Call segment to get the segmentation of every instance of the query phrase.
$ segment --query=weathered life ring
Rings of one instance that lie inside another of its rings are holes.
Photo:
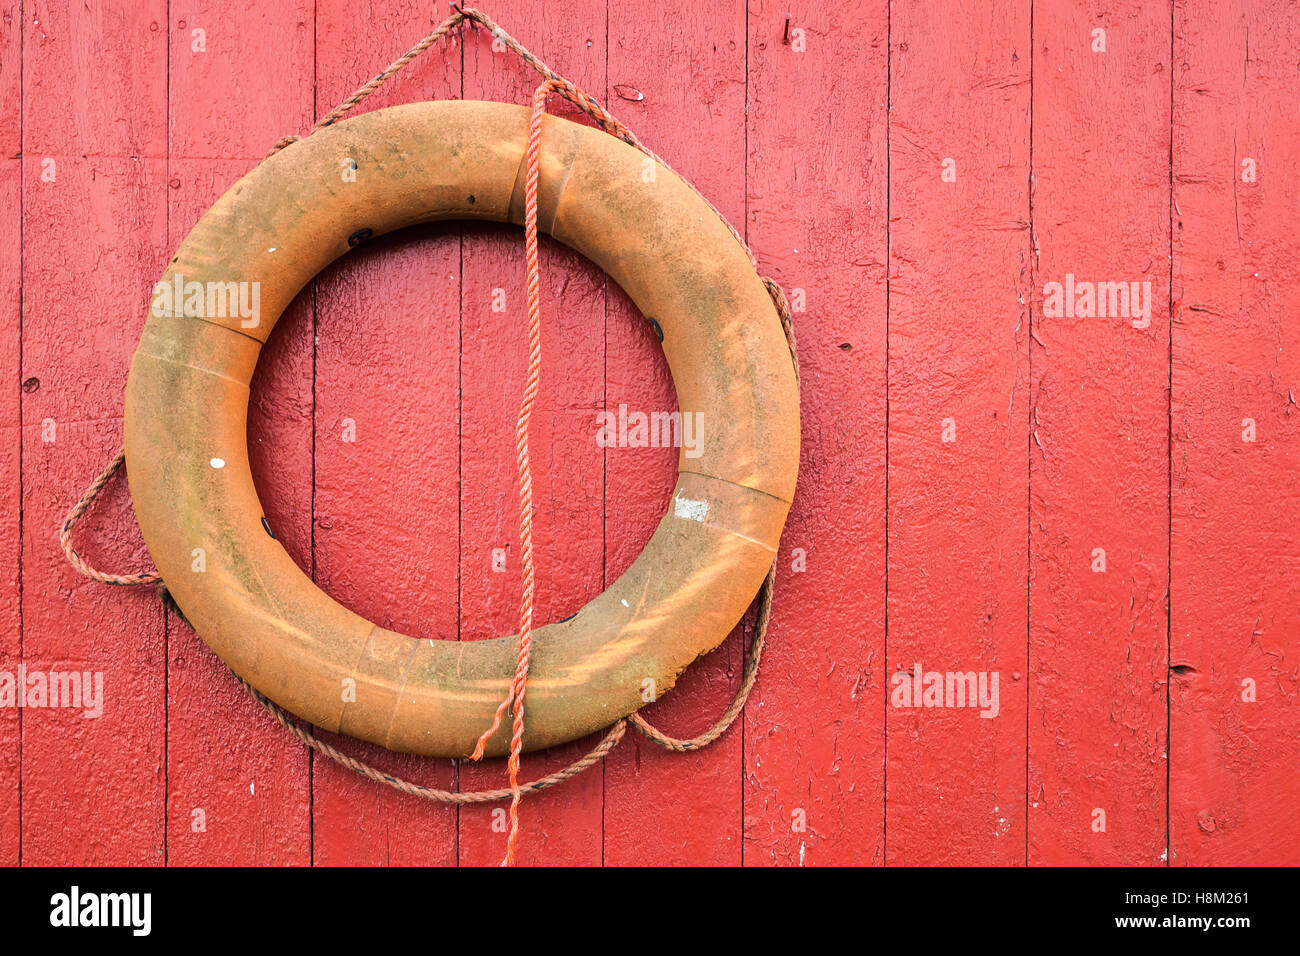
[[[465,218],[522,223],[528,109],[492,102],[441,101],[382,109],[323,129],[264,161],[222,196],[192,230],[168,265],[131,366],[125,405],[125,446],[131,495],[144,540],[176,603],[201,637],[234,671],[275,702],[313,724],[401,751],[455,757],[468,755],[508,689],[515,663],[516,637],[466,642],[416,639],[375,626],[322,593],[269,532],[249,469],[246,432],[249,385],[259,353],[281,312],[312,277],[361,238],[428,221]],[[601,266],[659,326],[681,409],[702,416],[698,457],[679,456],[679,478],[668,510],[642,554],[616,582],[571,618],[534,631],[524,749],[553,746],[598,730],[641,707],[647,678],[663,693],[695,658],[718,645],[740,619],[771,566],[795,487],[799,448],[799,409],[794,368],[776,311],[745,252],[723,222],[691,188],[661,164],[644,176],[646,155],[606,133],[548,115],[542,127],[538,227]],[[508,721],[486,747],[491,756],[509,751]],[[350,160],[357,175],[339,175]]]

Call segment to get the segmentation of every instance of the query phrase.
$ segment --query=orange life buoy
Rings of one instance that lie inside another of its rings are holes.
[[[125,446],[131,495],[146,545],[178,606],[202,638],[236,673],[281,706],[320,727],[407,752],[459,757],[469,754],[507,691],[515,665],[516,637],[467,642],[417,640],[374,625],[322,593],[268,531],[250,472],[245,434],[250,383],[262,345],[289,302],[312,277],[361,238],[435,220],[468,218],[521,223],[528,109],[497,102],[443,101],[388,108],[338,123],[280,151],[231,187],[189,233],[162,278],[129,374],[125,410]],[[661,164],[644,176],[646,155],[603,132],[548,115],[542,127],[538,227],[601,266],[658,326],[682,413],[693,412],[702,425],[690,458],[679,455],[679,476],[667,511],[642,554],[616,582],[572,617],[534,631],[524,749],[539,749],[587,735],[640,708],[646,679],[665,692],[693,659],[717,646],[742,616],[771,566],[795,488],[799,450],[799,414],[795,372],[778,316],[745,251],[722,221],[691,188]],[[508,752],[510,727],[504,725],[487,746],[488,755]],[[339,175],[344,161],[353,162],[356,176]]]

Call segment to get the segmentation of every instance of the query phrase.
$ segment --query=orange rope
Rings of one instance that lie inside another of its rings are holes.
[[[503,866],[513,866],[518,836],[518,806],[521,796],[518,779],[524,724],[526,686],[531,654],[535,589],[532,530],[532,483],[529,450],[529,427],[540,383],[541,347],[537,211],[541,125],[546,109],[546,96],[560,87],[556,80],[548,79],[539,84],[534,93],[526,156],[525,203],[525,238],[528,308],[528,336],[529,356],[526,382],[517,422],[517,461],[520,496],[520,533],[522,581],[518,656],[514,678],[506,696],[499,706],[489,727],[478,740],[471,759],[481,760],[488,741],[500,726],[505,710],[513,704],[513,720],[510,755],[507,766],[511,789],[510,826]]]

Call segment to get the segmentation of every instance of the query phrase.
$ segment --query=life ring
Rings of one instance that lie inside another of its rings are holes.
[[[312,724],[403,752],[460,757],[469,754],[508,690],[518,642],[514,637],[465,642],[414,639],[367,622],[317,589],[270,532],[250,474],[246,434],[249,385],[259,353],[280,314],[311,277],[362,239],[423,222],[465,218],[522,223],[528,109],[493,102],[441,101],[386,108],[327,127],[271,156],[229,189],[188,234],[163,276],[130,369],[125,406],[125,448],[131,496],[146,545],[179,609],[215,653],[261,693]],[[799,410],[794,368],[776,311],[741,245],[704,201],[672,172],[614,136],[548,115],[541,137],[538,227],[601,266],[658,325],[681,410],[700,415],[698,456],[679,455],[679,475],[670,506],[643,552],[620,578],[572,617],[534,630],[524,748],[541,749],[592,733],[643,706],[645,687],[663,693],[695,658],[717,646],[741,618],[772,564],[795,488],[799,450]],[[490,756],[509,750],[508,720],[486,747]]]

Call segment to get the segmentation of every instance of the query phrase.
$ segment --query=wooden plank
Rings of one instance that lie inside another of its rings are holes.
[[[164,0],[144,0],[130,4],[27,3],[24,11],[23,104],[23,149],[26,156],[88,155],[165,157],[167,150],[167,8]]]
[[[1098,14],[1088,3],[1035,3],[1033,14],[1032,212],[1037,258],[1033,299],[1028,800],[1030,864],[1159,864],[1166,856],[1166,774],[1168,507],[1168,387],[1170,12],[1166,7],[1125,0]],[[1086,300],[1102,283],[1137,283],[1138,301],[1126,303],[1104,290],[1107,318]]]
[[[328,594],[371,620],[419,639],[457,638],[459,377],[460,247],[458,227],[454,224],[384,238],[351,254],[320,277],[317,294],[315,555],[317,580]],[[378,785],[317,756],[314,762],[314,861],[326,865],[446,865],[456,863],[457,809],[424,802]],[[317,8],[318,113],[324,114],[431,30],[444,12],[407,0],[365,6],[333,0]],[[459,94],[461,51],[454,43],[433,49],[365,101],[356,112],[409,102]],[[340,748],[392,773],[432,786],[453,790],[457,780],[453,764],[395,754],[352,740],[341,740]]]
[[[21,555],[22,514],[21,483],[21,415],[22,389],[11,388],[0,399],[0,504],[0,669],[13,675],[22,656]],[[0,377],[11,383],[21,382],[21,255],[21,189],[19,160],[6,158],[0,161],[0,236],[0,328]],[[17,865],[20,861],[21,712],[16,706],[0,708],[0,865]]]
[[[765,0],[749,10],[748,234],[764,274],[777,277],[800,310],[794,314],[801,363],[803,448],[799,485],[781,548],[772,622],[762,675],[745,713],[744,864],[870,864],[884,861],[884,745],[882,717],[886,694],[884,612],[886,144],[888,9],[880,0],[862,0],[839,12],[804,3],[793,8]],[[844,108],[808,108],[831,91]]]
[[[88,672],[103,675],[102,713],[91,707],[27,709],[23,715],[22,775],[23,863],[159,865],[164,859],[164,628],[162,609],[152,592],[121,592],[83,579],[67,565],[57,542],[57,529],[68,509],[121,442],[121,406],[128,362],[144,320],[150,289],[166,258],[166,23],[164,3],[152,1],[127,8],[53,7],[24,18],[23,183],[24,286],[23,381],[33,380],[23,396],[23,661],[30,672]],[[133,526],[124,482],[118,481],[104,494],[84,536],[86,552],[103,567],[148,567],[148,556]]]
[[[0,93],[6,104],[17,104],[17,109],[12,106],[0,113],[0,158],[15,159],[19,157],[21,149],[22,121],[21,99],[23,75],[22,71],[23,21],[20,0],[10,0],[0,7]]]
[[[517,633],[520,584],[515,429],[527,368],[525,268],[521,232],[509,227],[465,226],[462,326],[461,636],[468,640]],[[596,418],[604,399],[604,274],[572,251],[543,239],[541,259],[542,382],[531,431],[534,496],[534,547],[537,584],[536,622],[540,625],[570,616],[603,590],[603,455],[596,441]],[[570,0],[538,8],[521,0],[493,5],[492,19],[557,71],[599,97],[605,90],[605,8]],[[593,866],[601,862],[602,790],[599,768],[522,802],[518,862]],[[529,104],[540,77],[507,51],[495,51],[487,34],[466,33],[464,97]],[[461,864],[495,864],[505,850],[505,808],[501,805],[462,808],[459,835]],[[595,745],[596,737],[523,758],[523,776],[527,780],[564,766]],[[478,766],[461,763],[462,788],[480,789],[505,785],[505,762],[497,759]],[[572,118],[579,115],[556,97],[551,111]],[[496,549],[504,554],[505,571],[493,571]]]
[[[888,863],[906,865],[1007,865],[1025,862],[1025,723],[1029,326],[1032,256],[1029,231],[1029,7],[1021,2],[968,2],[941,10],[917,1],[891,7],[889,410],[889,467],[888,818]],[[936,673],[944,680],[942,696],[926,696]]]
[[[24,342],[22,379],[29,383],[23,401],[24,552],[23,557],[23,661],[30,672],[73,671],[103,675],[103,714],[89,718],[79,709],[27,709],[23,721],[23,769],[24,863],[161,863],[163,851],[163,718],[165,669],[162,607],[149,589],[133,593],[106,588],[81,577],[67,565],[57,542],[58,524],[121,441],[121,397],[129,358],[143,321],[150,285],[165,260],[164,160],[32,155],[24,158]],[[80,539],[83,551],[98,565],[111,568],[148,567],[148,557],[133,527],[125,484],[118,481],[105,493]],[[56,182],[40,182],[44,158],[55,160]],[[82,252],[70,262],[66,250]]]
[[[261,160],[273,144],[286,134],[303,134],[313,121],[314,89],[313,6],[310,0],[285,0],[269,10],[235,0],[172,0],[169,9],[172,23],[170,61],[170,156],[194,160],[206,158]]]
[[[746,46],[745,8],[742,2],[669,8],[612,0],[609,5],[608,99],[611,111],[717,206],[734,223],[744,223]],[[605,763],[605,863],[612,865],[740,864],[742,849],[742,732],[739,725],[706,750],[685,756],[667,753],[634,732]],[[676,477],[677,448],[606,448],[605,581],[611,584],[635,559],[663,514]],[[657,338],[622,291],[611,285],[608,300],[605,408],[617,414],[620,405],[646,412],[676,410],[676,399]],[[742,676],[743,644],[740,627],[719,649],[690,666],[670,694],[646,709],[646,715],[669,733],[691,735],[712,723],[730,701]]]
[[[309,777],[307,752],[263,711],[189,627],[174,614],[168,620],[168,863],[183,865],[302,865],[310,861]],[[311,123],[313,64],[311,4],[305,0],[264,9],[225,0],[174,0],[171,7],[169,248],[174,249],[206,209],[285,133],[300,131]],[[283,317],[264,352],[252,391],[249,437],[255,478],[270,523],[291,554],[308,569],[311,558],[312,414],[312,300],[309,292]]]
[[[0,99],[19,106],[0,115],[0,237],[0,357],[0,377],[11,383],[21,382],[21,164],[21,78],[22,18],[17,1],[6,6],[0,20]],[[21,470],[21,388],[10,388],[0,403],[0,432],[4,437],[0,459],[0,668],[11,671],[21,659],[21,543],[22,523]],[[0,708],[0,865],[15,865],[20,862],[21,711],[17,708]]]
[[[1294,115],[1300,84],[1300,15],[1292,5],[1252,2],[1232,7],[1179,2],[1175,5],[1174,176],[1175,226],[1172,428],[1171,645],[1172,676],[1170,798],[1171,864],[1198,865],[1300,864],[1300,783],[1295,772],[1300,756],[1295,658],[1300,648],[1300,610],[1295,602],[1300,481],[1295,455],[1300,436],[1300,328],[1294,319],[1300,306],[1294,220],[1300,197],[1292,172],[1300,160],[1300,138]]]

